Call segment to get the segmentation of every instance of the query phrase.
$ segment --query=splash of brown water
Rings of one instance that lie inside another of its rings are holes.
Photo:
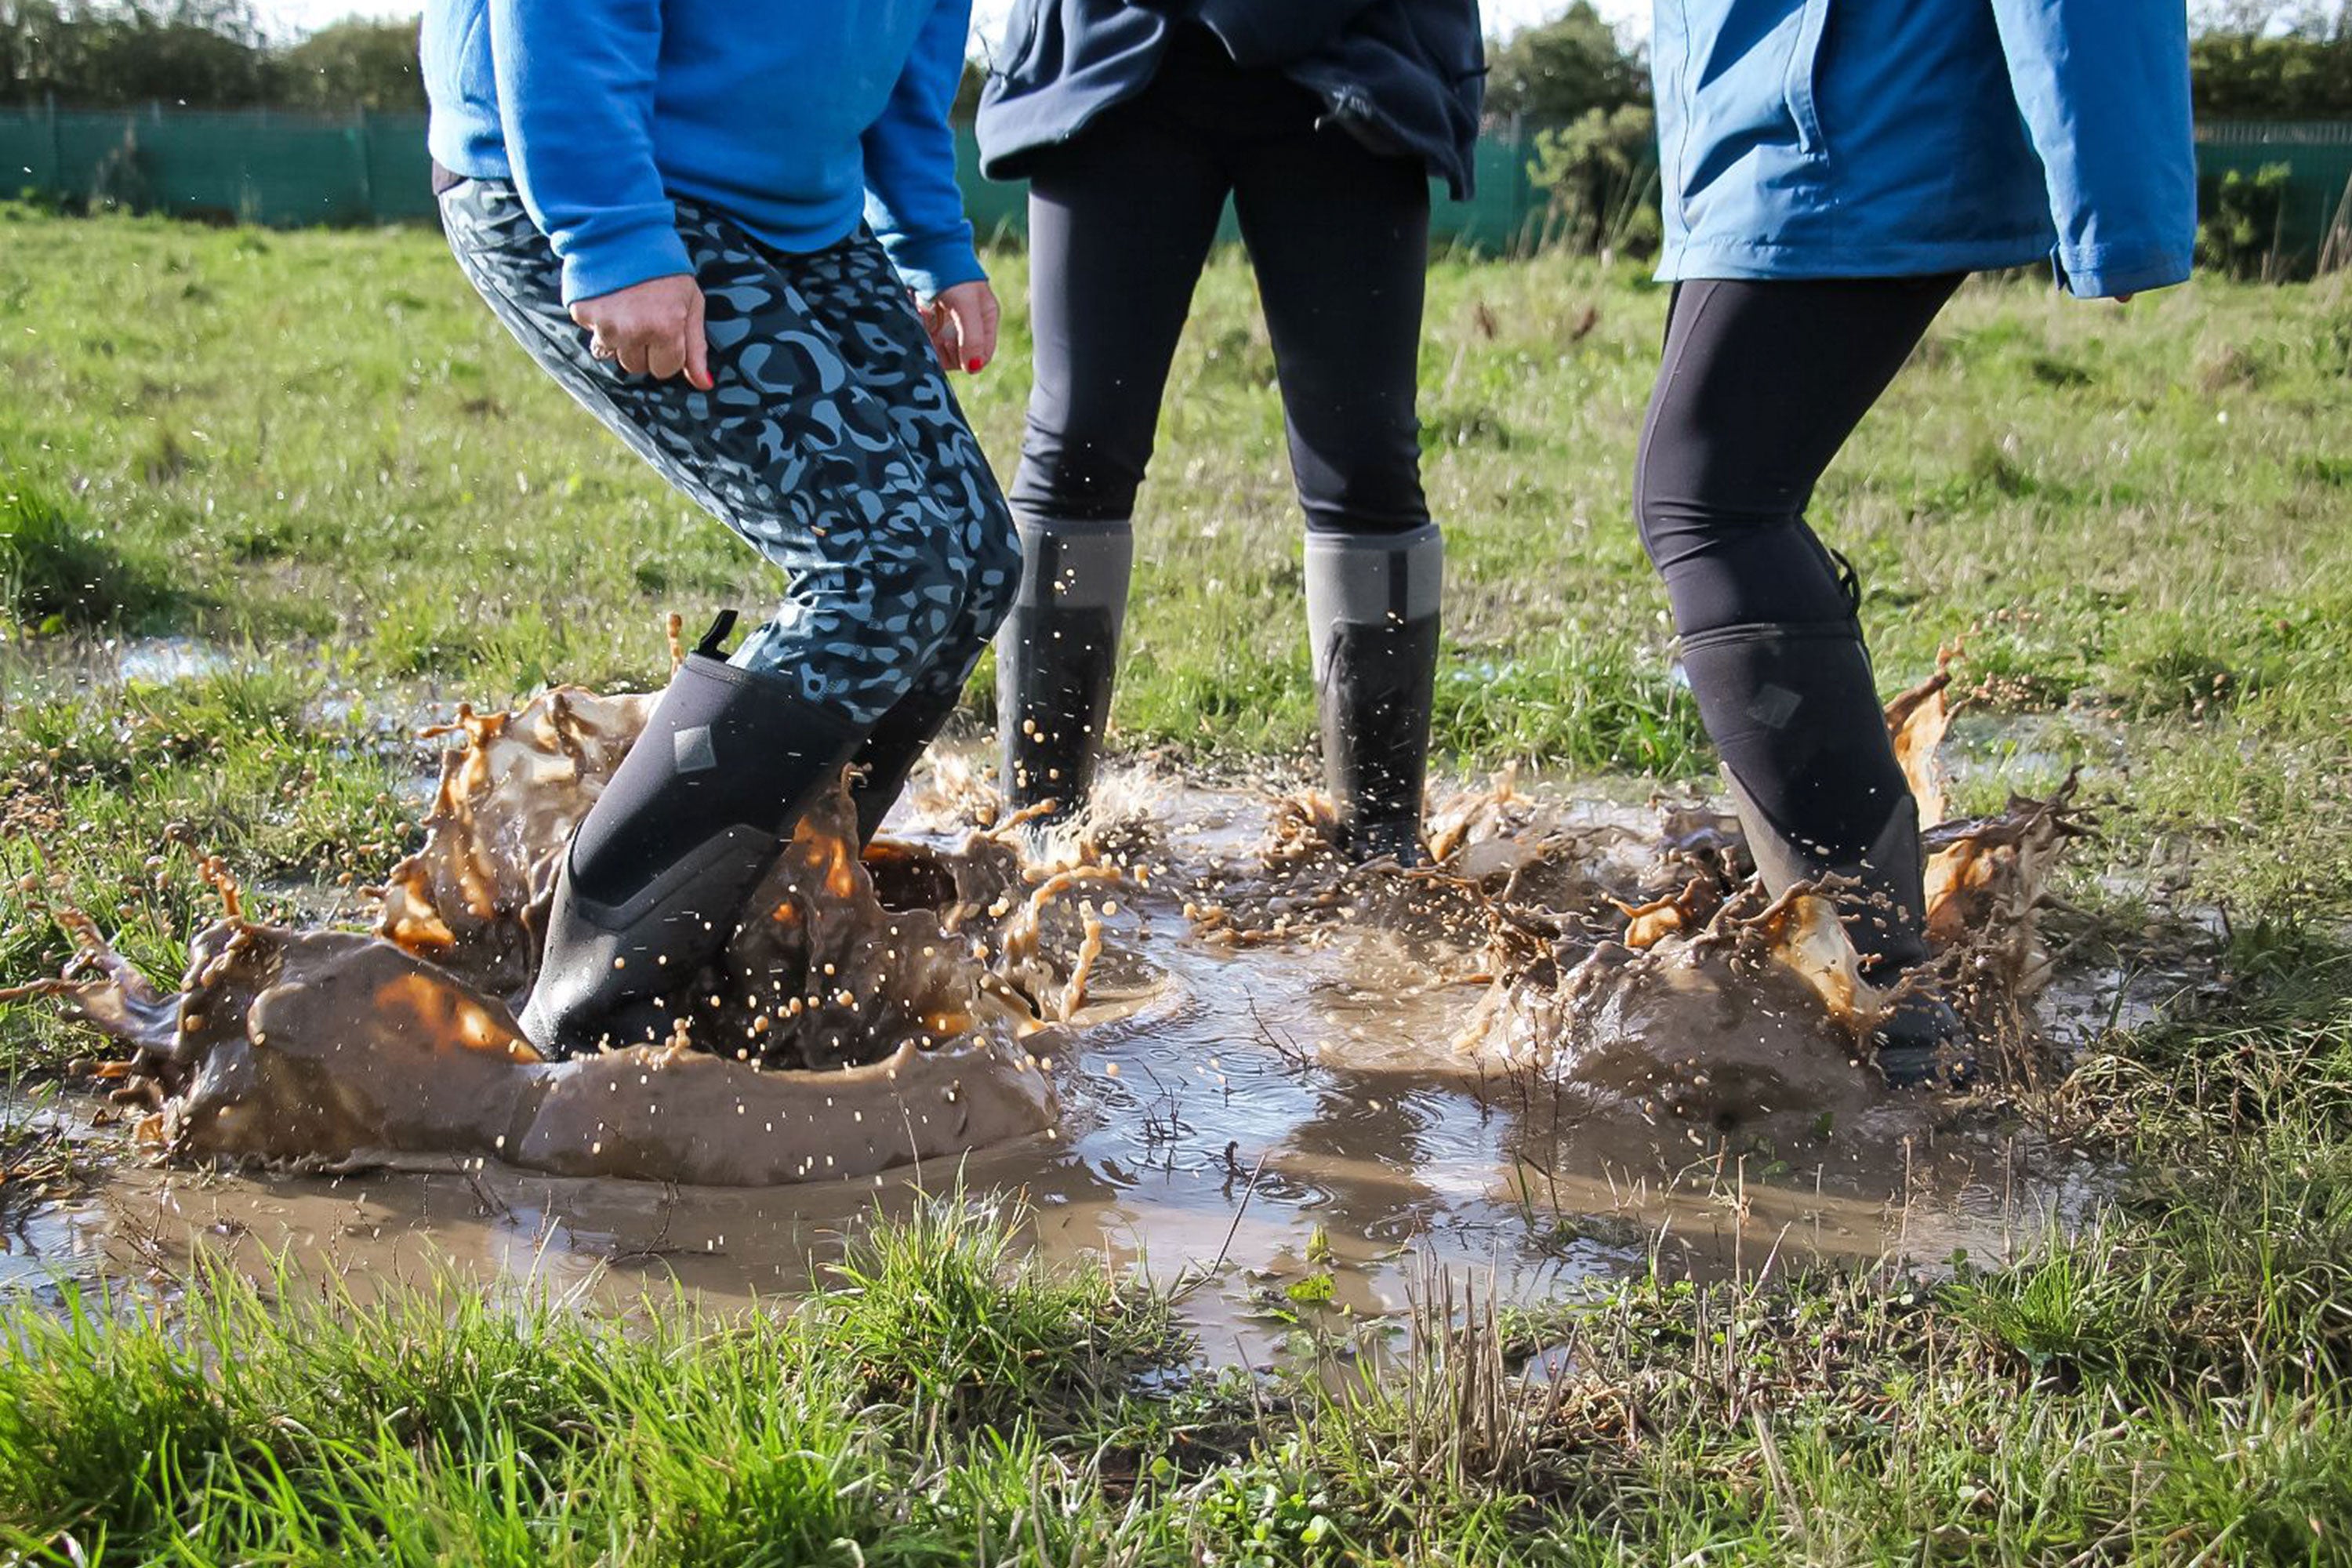
[[[1628,1100],[1721,1128],[1755,1124],[1787,1111],[1811,1121],[1869,1103],[1876,1093],[1858,1067],[1864,1040],[1897,993],[1870,984],[1839,913],[1852,893],[1833,880],[1769,900],[1736,858],[1737,821],[1696,825],[1686,816],[1659,836],[1682,852],[1662,856],[1650,885],[1712,855],[1718,865],[1650,898],[1607,900],[1620,925],[1593,938],[1594,917],[1547,942],[1525,929],[1497,932],[1495,983],[1456,1044],[1464,1052],[1542,1071],[1597,1104]],[[1925,833],[1927,912],[1935,980],[1961,1010],[1988,1056],[2019,1042],[2029,999],[2050,977],[2038,925],[2064,845],[2084,832],[2070,781],[2052,801],[2014,798],[2000,816],[1942,824]],[[1898,754],[1923,808],[1940,815],[1946,799],[1935,755],[1949,721],[1948,668],[1894,700],[1886,713]]]
[[[740,1185],[856,1175],[1047,1130],[1055,1097],[1037,1054],[1040,1014],[1066,1017],[1084,991],[1040,944],[1042,910],[1061,886],[1021,896],[1018,854],[981,835],[953,856],[888,846],[860,858],[846,789],[836,789],[806,816],[722,955],[671,998],[677,1027],[670,1043],[547,1063],[520,1037],[510,1007],[527,989],[560,850],[642,727],[653,699],[557,688],[509,714],[459,713],[419,851],[400,864],[382,892],[373,933],[294,931],[244,920],[223,877],[227,916],[196,938],[180,992],[163,995],[109,948],[88,921],[69,916],[89,976],[62,986],[71,1008],[135,1050],[136,1090],[156,1108],[148,1134],[172,1154],[352,1165],[409,1153],[476,1155],[551,1172]],[[1015,955],[1003,973],[982,967],[992,939]],[[1008,910],[1001,935],[987,909]]]
[[[1737,818],[1696,805],[1664,806],[1651,821],[1562,819],[1558,808],[1524,794],[1507,771],[1488,786],[1444,799],[1429,816],[1424,868],[1349,868],[1332,857],[1330,805],[1310,792],[1277,801],[1247,869],[1227,864],[1200,876],[1186,911],[1203,936],[1235,946],[1342,940],[1366,922],[1408,938],[1413,963],[1487,990],[1454,1044],[1464,1061],[1542,1075],[1548,1087],[1591,1109],[1628,1105],[1728,1129],[1801,1110],[1806,1121],[1876,1102],[1880,1093],[1860,1065],[1864,1039],[1895,995],[1866,982],[1838,912],[1852,892],[1832,882],[1769,900],[1752,878]],[[1938,982],[1996,1056],[2021,1038],[2030,998],[2050,974],[2038,921],[2065,844],[2083,832],[2071,783],[2050,802],[2016,798],[2000,816],[1942,824],[1925,834],[1928,926]],[[1947,808],[1937,752],[1950,720],[1948,658],[1933,678],[1892,701],[1885,713],[1898,757],[1929,822]]]
[[[1592,816],[1524,793],[1512,773],[1441,800],[1430,815],[1428,867],[1347,866],[1330,851],[1332,812],[1309,794],[1273,801],[1264,838],[1234,858],[1180,855],[1147,809],[1058,837],[1043,864],[1024,861],[1020,825],[950,763],[923,791],[933,815],[976,825],[951,854],[885,844],[860,858],[841,791],[808,815],[725,952],[671,997],[677,1030],[668,1044],[549,1064],[519,1037],[509,1008],[528,986],[559,850],[641,728],[652,700],[559,688],[507,714],[459,713],[419,851],[394,869],[369,933],[291,931],[243,920],[215,863],[229,916],[197,938],[181,992],[162,995],[73,916],[87,975],[62,986],[76,1009],[135,1049],[135,1091],[154,1109],[150,1136],[173,1154],[353,1164],[404,1154],[474,1155],[550,1172],[746,1184],[857,1174],[1051,1129],[1056,1100],[1039,1060],[1107,975],[1116,992],[1139,963],[1104,940],[1115,894],[1154,888],[1180,902],[1196,934],[1234,950],[1373,937],[1397,949],[1385,971],[1400,992],[1463,984],[1484,989],[1454,1052],[1465,1070],[1535,1072],[1578,1106],[1655,1111],[1725,1128],[1868,1104],[1878,1093],[1854,1060],[1885,996],[1864,981],[1829,887],[1768,900],[1749,879],[1736,819],[1694,805]],[[1944,984],[1982,1027],[2014,1030],[2050,965],[2035,921],[2074,818],[2065,796],[1929,831],[1929,923]],[[1889,706],[1897,750],[1924,804],[1941,805],[1934,756],[1949,714],[1944,673]]]

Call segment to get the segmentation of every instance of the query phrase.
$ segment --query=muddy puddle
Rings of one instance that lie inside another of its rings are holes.
[[[181,980],[135,974],[85,922],[81,968],[51,993],[131,1048],[107,1100],[77,1096],[60,1114],[112,1151],[104,1176],[77,1197],[18,1213],[5,1228],[0,1289],[43,1294],[75,1278],[171,1290],[201,1251],[265,1276],[279,1258],[367,1289],[441,1271],[619,1309],[675,1284],[719,1306],[793,1294],[862,1217],[945,1191],[1018,1195],[1048,1252],[1139,1267],[1185,1297],[1212,1355],[1258,1358],[1291,1335],[1399,1311],[1426,1259],[1488,1274],[1504,1300],[1542,1299],[1645,1259],[1704,1275],[1802,1259],[1995,1258],[2095,1201],[2095,1173],[1968,1097],[1888,1094],[1856,1063],[1855,1041],[1885,998],[1856,975],[1826,890],[1770,903],[1745,879],[1736,826],[1699,800],[1664,801],[1498,779],[1446,790],[1433,806],[1429,868],[1339,867],[1312,796],[1207,787],[1137,768],[1115,771],[1091,824],[1045,838],[1003,819],[971,759],[945,759],[862,862],[843,842],[845,802],[814,815],[717,965],[687,984],[671,1039],[543,1063],[512,1028],[557,848],[642,719],[644,700],[572,692],[455,726],[424,849],[379,893],[372,931],[284,929],[244,920],[228,868],[207,867],[226,904]],[[2052,965],[2034,916],[2079,816],[2061,799],[1929,834],[1944,975],[2001,1063],[2031,1064]],[[1940,805],[1941,688],[1930,685],[1889,713],[1925,796]],[[86,1130],[100,1106],[135,1134]]]
[[[410,1172],[316,1175],[185,1168],[126,1158],[84,1197],[43,1211],[0,1261],[0,1287],[41,1289],[59,1273],[171,1289],[200,1249],[267,1278],[278,1254],[368,1290],[450,1269],[494,1288],[528,1289],[623,1311],[673,1282],[720,1307],[793,1294],[868,1213],[903,1209],[921,1190],[1016,1193],[1035,1209],[1038,1242],[1049,1254],[1140,1267],[1164,1284],[1193,1284],[1184,1304],[1213,1359],[1264,1359],[1301,1331],[1347,1334],[1356,1320],[1402,1311],[1423,1256],[1491,1278],[1505,1301],[1549,1300],[1583,1279],[1637,1268],[1654,1249],[1669,1267],[1711,1276],[1780,1259],[1904,1258],[1933,1269],[1958,1251],[1994,1258],[2091,1203],[2097,1184],[2087,1164],[1929,1101],[1889,1101],[1790,1147],[1723,1139],[1666,1114],[1578,1114],[1529,1076],[1462,1062],[1450,1053],[1486,994],[1481,986],[1413,984],[1413,961],[1391,934],[1357,931],[1280,953],[1227,947],[1194,935],[1177,899],[1144,895],[1107,919],[1106,946],[1150,952],[1156,969],[1145,996],[1097,1004],[1108,1016],[1078,1029],[1055,1069],[1060,1120],[1047,1133],[853,1181],[739,1189],[532,1174],[499,1162],[451,1157]],[[1246,823],[1264,807],[1242,797],[1195,797],[1206,824]]]

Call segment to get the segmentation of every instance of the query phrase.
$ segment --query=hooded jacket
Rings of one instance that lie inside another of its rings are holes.
[[[2049,258],[2064,287],[2084,298],[2125,294],[2181,281],[2190,271],[2196,208],[2185,8],[2180,0],[1655,0],[1653,46],[1666,241],[1658,273],[1663,279],[1902,276],[2011,268]]]
[[[984,174],[999,180],[1024,177],[1035,153],[1070,140],[1103,110],[1139,93],[1152,79],[1174,26],[1195,20],[1215,34],[1240,66],[1278,68],[1323,102],[1326,123],[1345,129],[1376,152],[1418,158],[1461,199],[1474,184],[1472,154],[1482,110],[1486,66],[1476,0],[1017,0],[982,94],[977,125]]]

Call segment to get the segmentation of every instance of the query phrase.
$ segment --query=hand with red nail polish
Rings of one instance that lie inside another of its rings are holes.
[[[999,303],[986,280],[974,280],[948,288],[918,307],[942,368],[952,370],[960,364],[967,373],[977,374],[986,366],[995,351],[999,320]]]

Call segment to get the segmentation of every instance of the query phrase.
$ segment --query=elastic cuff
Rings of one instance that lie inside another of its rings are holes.
[[[2189,278],[2192,267],[2190,252],[2149,247],[2061,247],[2054,248],[2052,258],[2059,282],[2076,297],[2087,299],[2106,298],[2142,292],[2181,283]]]
[[[1350,624],[1400,624],[1419,621],[1439,614],[1442,598],[1444,538],[1433,521],[1403,533],[1340,535],[1311,532],[1307,536],[1305,584],[1312,616],[1318,625],[1332,620]]]
[[[902,237],[886,246],[894,267],[908,288],[920,299],[927,300],[959,284],[985,279],[986,275],[978,259],[969,222],[949,231],[919,237]]]
[[[659,278],[694,273],[690,256],[672,220],[664,218],[599,237],[591,244],[568,247],[562,265],[562,302],[567,305],[611,293]]]
[[[1020,602],[1067,608],[1109,607],[1123,613],[1132,568],[1133,535],[1128,520],[1057,521],[1030,516],[1015,510],[1023,559]]]

